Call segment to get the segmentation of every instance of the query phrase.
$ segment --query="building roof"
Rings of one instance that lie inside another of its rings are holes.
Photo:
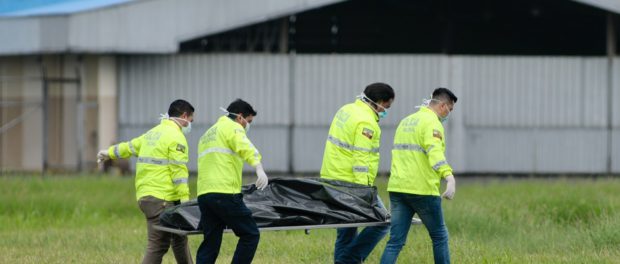
[[[57,8],[37,6],[19,9],[1,8],[5,14],[14,14],[9,17],[0,17],[0,55],[34,54],[67,52],[88,53],[173,53],[178,51],[180,42],[253,24],[343,1],[343,0],[228,0],[154,0],[126,1],[119,5],[121,0],[112,0],[96,9],[87,8],[79,9],[78,4],[71,1],[58,1],[54,4]],[[91,7],[98,1],[93,0]],[[41,13],[34,16],[36,10]]]
[[[207,0],[28,0],[22,1],[0,0],[0,55],[56,53],[176,53],[179,48],[179,43],[199,37],[206,36],[340,2],[345,0]],[[620,13],[620,0],[571,0],[617,13]]]
[[[588,5],[589,5],[618,14],[620,14],[620,1],[618,0],[573,0],[573,1],[582,3]]]
[[[133,0],[22,0],[18,1],[12,0],[0,0],[0,17],[36,16],[60,15],[69,14],[102,8],[124,3],[132,1]]]

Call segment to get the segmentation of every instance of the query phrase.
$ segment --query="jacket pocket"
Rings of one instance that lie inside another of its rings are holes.
[[[145,196],[147,197],[142,197],[138,202],[139,206],[141,210],[144,214],[147,219],[151,219],[159,216],[163,211],[166,205],[166,201],[150,196]]]

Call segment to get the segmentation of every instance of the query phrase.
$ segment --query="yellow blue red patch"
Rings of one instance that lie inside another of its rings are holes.
[[[177,144],[176,150],[180,152],[185,153],[185,151],[186,147],[185,146],[181,144]]]
[[[436,129],[434,129],[433,132],[433,137],[435,137],[441,140],[443,140],[443,137],[440,131]]]
[[[374,134],[374,131],[370,129],[366,128],[363,128],[362,135],[366,136],[367,138],[372,139]]]

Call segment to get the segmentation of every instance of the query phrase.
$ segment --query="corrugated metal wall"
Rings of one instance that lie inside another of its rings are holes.
[[[450,87],[460,99],[446,127],[448,135],[448,159],[458,172],[506,172],[529,173],[564,172],[605,172],[607,147],[607,62],[605,58],[575,57],[450,56],[440,55],[297,55],[223,54],[195,55],[127,56],[119,60],[120,139],[126,139],[138,135],[155,124],[159,113],[165,112],[169,103],[176,98],[186,98],[196,106],[194,129],[189,140],[191,149],[195,147],[200,136],[221,114],[218,109],[239,96],[254,105],[259,113],[249,135],[261,151],[267,168],[273,171],[288,171],[290,161],[295,172],[315,172],[319,170],[328,127],[334,114],[339,107],[354,100],[367,84],[379,81],[388,83],[396,89],[396,99],[387,119],[380,123],[383,129],[381,171],[389,171],[390,151],[395,127],[402,118],[415,111],[415,107],[438,86]],[[614,162],[620,158],[620,114],[613,114],[616,130],[613,142]],[[620,101],[620,63],[615,63],[614,98]],[[288,144],[292,133],[293,151],[290,155]],[[620,160],[613,165],[615,172],[620,172]],[[619,106],[614,105],[613,113],[620,113]]]
[[[466,133],[466,170],[470,172],[523,172],[527,173],[574,172],[602,172],[606,171],[607,136],[606,132],[607,112],[607,66],[605,58],[553,57],[463,57],[458,59],[462,65],[462,75],[459,87],[465,91],[463,103],[463,116]]]
[[[225,107],[236,98],[242,98],[251,103],[258,113],[250,133],[252,140],[261,151],[267,169],[281,171],[288,170],[287,146],[289,115],[289,65],[287,56],[253,55],[181,55],[177,56],[140,56],[124,57],[119,60],[119,118],[120,140],[138,136],[158,122],[159,114],[167,112],[169,104],[175,99],[182,98],[191,102],[195,106],[194,124],[188,142],[192,160],[196,157],[196,146],[200,137],[223,113],[219,110],[220,106]],[[191,163],[190,169],[196,169],[195,163]]]

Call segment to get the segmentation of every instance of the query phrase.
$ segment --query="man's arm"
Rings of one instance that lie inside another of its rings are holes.
[[[429,162],[433,170],[434,170],[443,178],[447,177],[448,175],[452,175],[452,170],[451,166],[447,163],[445,155],[445,148],[444,137],[442,129],[438,127],[434,126],[429,126],[424,132],[424,142],[423,146],[426,150]]]
[[[261,163],[262,156],[256,148],[248,138],[244,130],[239,129],[235,129],[234,134],[231,140],[230,144],[233,151],[237,154],[245,161],[253,167],[257,168],[256,169],[257,180],[255,184],[257,188],[261,190],[265,188],[268,184],[268,179],[266,174]]]
[[[370,123],[362,122],[357,125],[354,136],[354,144],[352,153],[353,161],[352,170],[356,179],[366,179],[368,185],[372,184],[375,175],[371,175],[371,164],[372,156],[380,150],[374,148],[372,143],[374,138],[379,136],[379,133]]]
[[[108,159],[124,159],[128,158],[132,156],[138,156],[142,143],[144,134],[140,136],[135,138],[129,141],[120,143],[109,147],[109,148],[104,150],[100,150],[97,155],[97,159],[98,163],[99,163]]]
[[[246,162],[253,167],[255,167],[261,162],[262,156],[253,144],[247,137],[245,131],[240,129],[235,129],[234,134],[230,141],[231,149],[237,154]]]
[[[188,170],[186,165],[189,160],[189,154],[188,156],[189,149],[185,140],[174,140],[169,144],[168,149],[169,156],[168,158],[171,175],[171,179],[173,183],[177,196],[182,202],[189,200],[190,193],[188,183]]]
[[[426,149],[429,163],[432,167],[446,182],[446,189],[442,196],[443,197],[450,200],[454,197],[456,188],[455,184],[455,180],[451,166],[447,163],[445,155],[445,140],[443,131],[444,130],[437,126],[429,126],[425,132],[424,130],[424,148]]]

